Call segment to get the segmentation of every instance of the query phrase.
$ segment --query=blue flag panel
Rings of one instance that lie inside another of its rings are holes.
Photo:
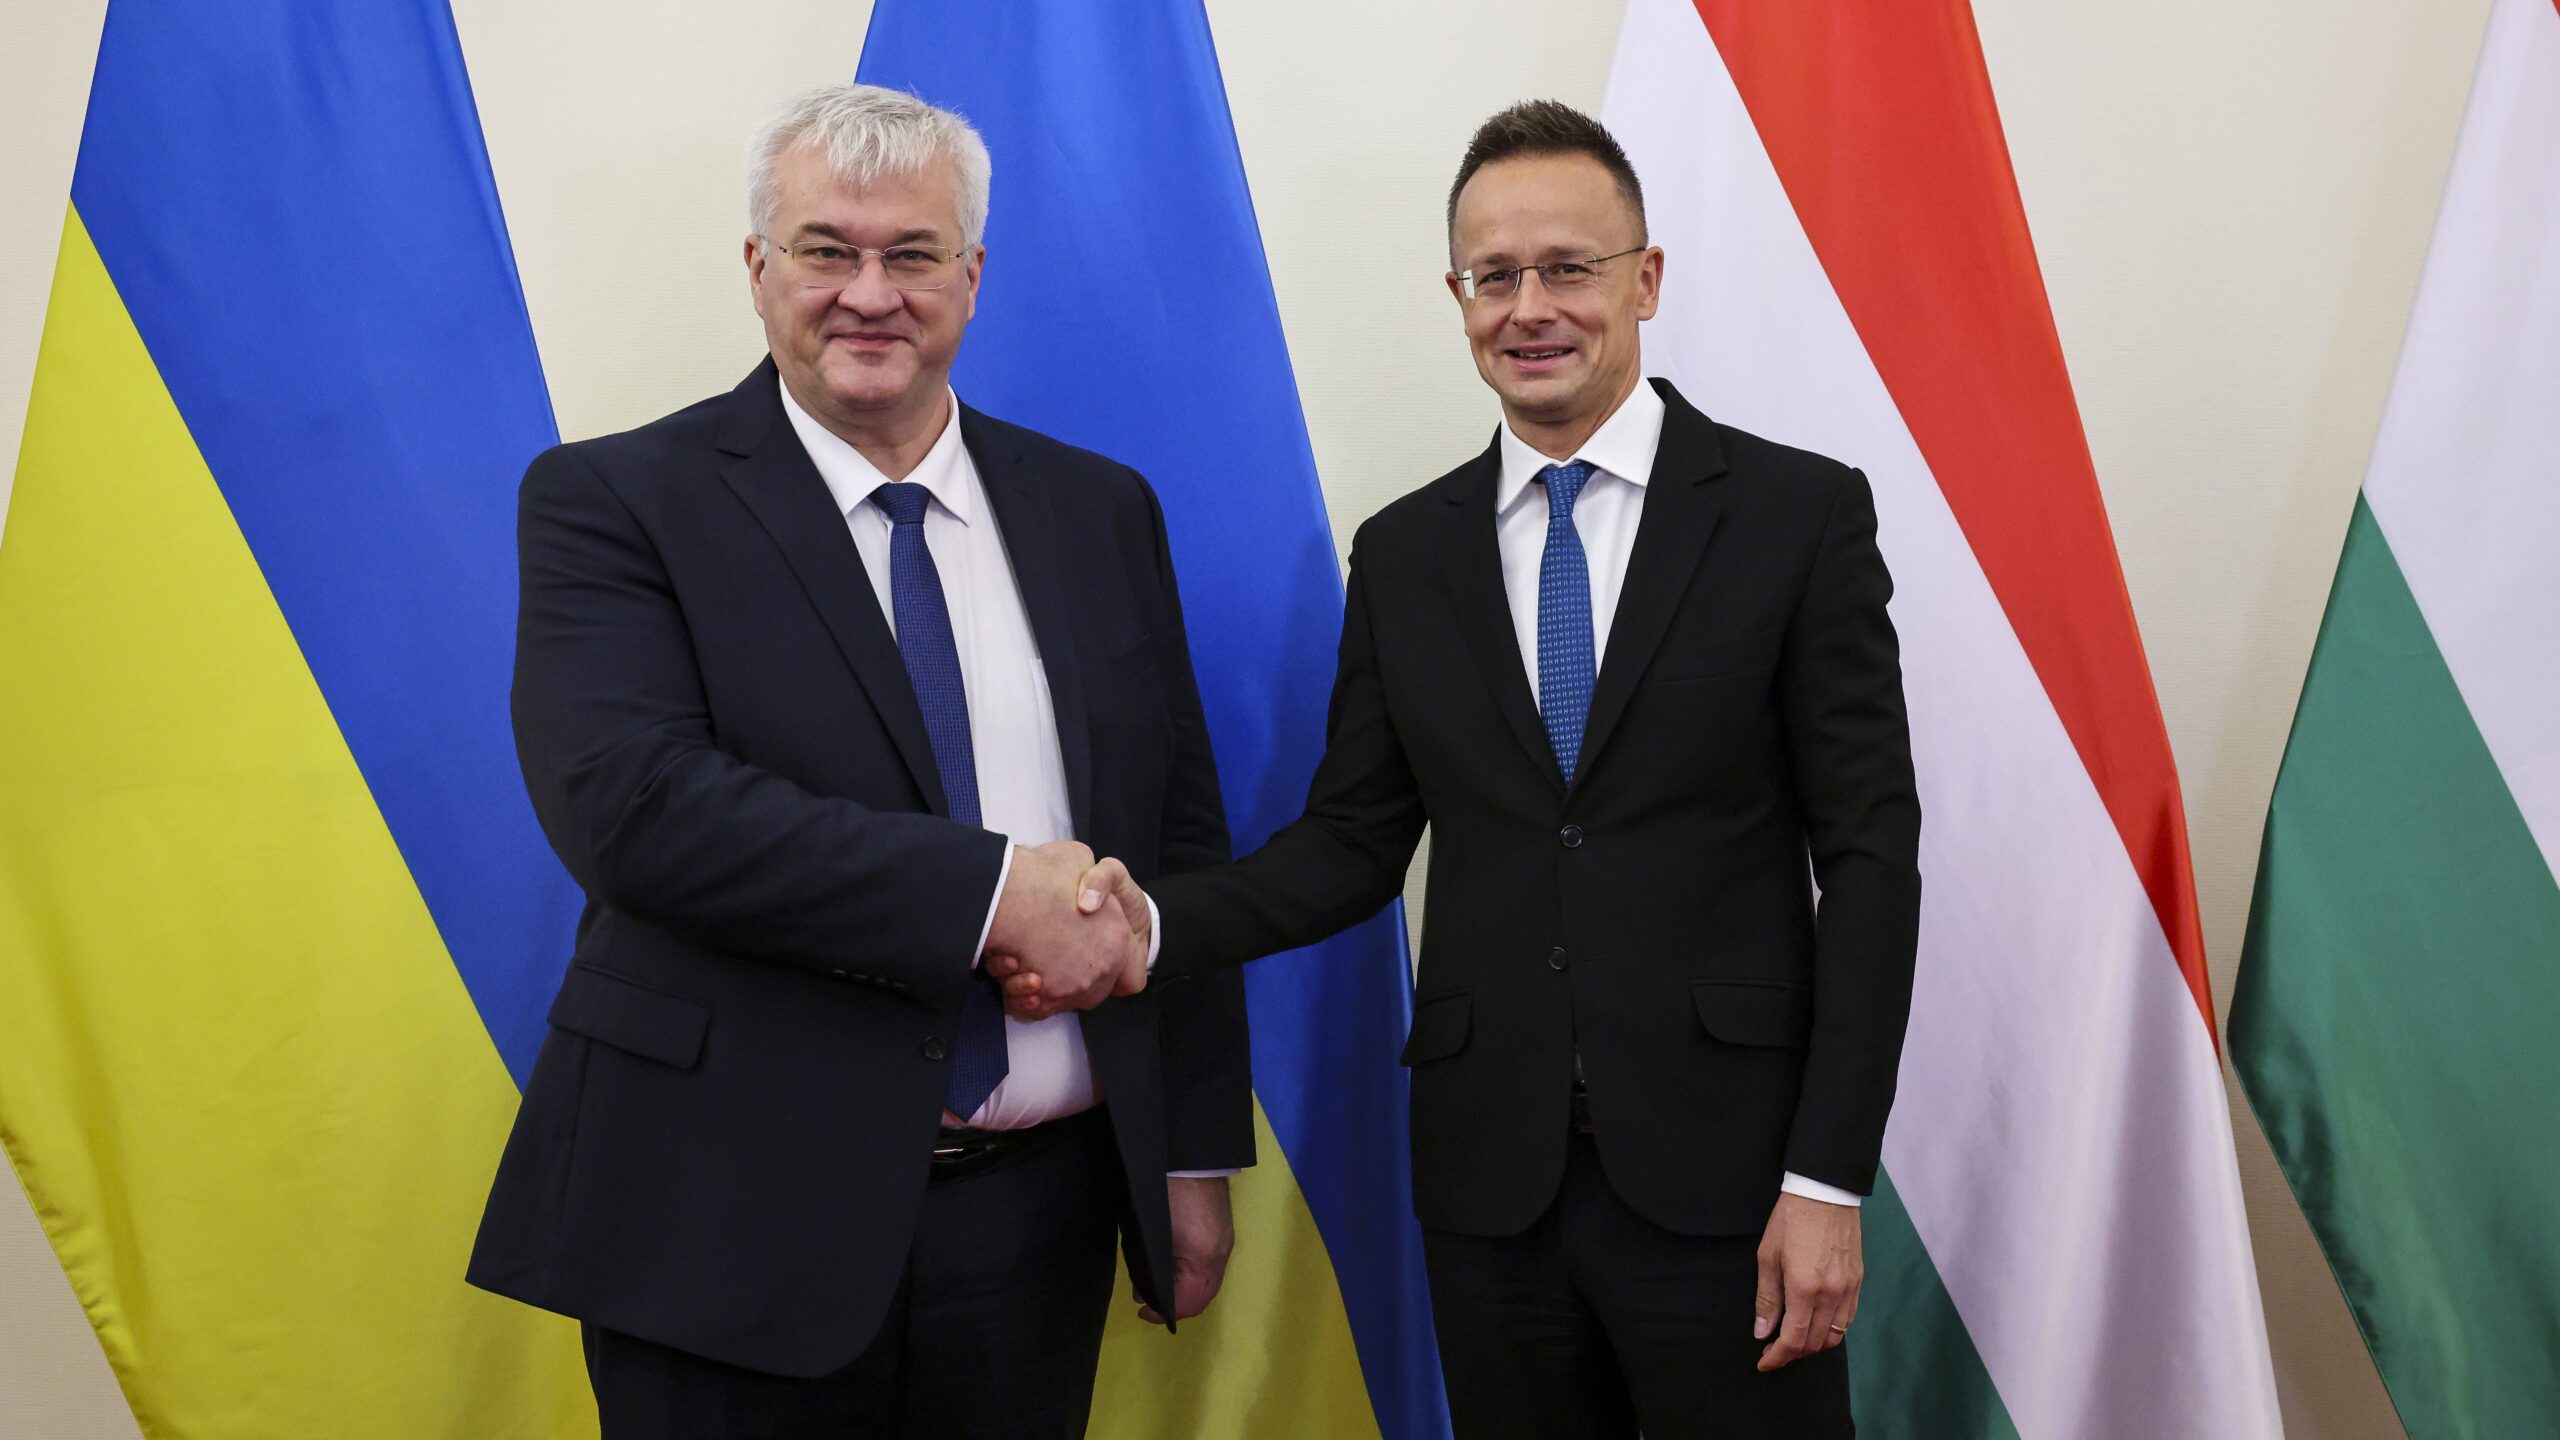
[[[1248,851],[1299,813],[1321,749],[1341,616],[1341,579],[1324,503],[1208,23],[1198,0],[1078,5],[886,0],[874,10],[859,76],[968,114],[997,159],[985,283],[954,382],[973,405],[1137,466],[1161,496],[1235,843]],[[1321,946],[1255,963],[1247,973],[1256,1091],[1330,1251],[1382,1436],[1412,1440],[1449,1431],[1411,1204],[1403,1070],[1395,1061],[1413,1005],[1400,905]]]
[[[558,438],[451,17],[444,0],[243,0],[211,7],[168,0],[118,0],[107,19],[72,193],[105,265],[260,566],[497,1047],[521,1086],[544,1032],[543,1015],[567,955],[579,896],[541,838],[517,775],[506,714],[514,603],[513,494],[527,461]]]
[[[1300,812],[1320,748],[1343,600],[1338,565],[1208,22],[1198,0],[1089,0],[1031,5],[1004,0],[882,0],[873,14],[859,75],[967,114],[991,146],[995,176],[981,304],[954,378],[972,404],[1138,467],[1162,497],[1235,843],[1248,851]],[[1404,1074],[1396,1062],[1411,1008],[1401,906],[1319,947],[1258,962],[1247,971],[1257,1093],[1328,1246],[1382,1434],[1394,1440],[1444,1435],[1448,1427],[1410,1203]]]

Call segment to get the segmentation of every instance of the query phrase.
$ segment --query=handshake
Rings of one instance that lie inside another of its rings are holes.
[[[1018,847],[997,904],[982,963],[987,974],[1001,982],[1007,1011],[1026,1021],[1097,1006],[1110,997],[1138,994],[1148,982],[1153,916],[1146,896],[1118,859],[1097,860],[1088,846],[1070,840],[1034,847]]]

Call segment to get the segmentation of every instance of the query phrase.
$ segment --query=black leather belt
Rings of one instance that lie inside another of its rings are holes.
[[[989,1130],[970,1127],[946,1127],[940,1130],[931,1154],[931,1178],[938,1180],[986,1168],[1014,1153],[1070,1136],[1103,1122],[1104,1110],[1097,1108],[1021,1129]]]

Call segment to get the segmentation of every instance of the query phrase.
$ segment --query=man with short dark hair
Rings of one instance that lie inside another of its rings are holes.
[[[1434,839],[1411,1039],[1414,1183],[1452,1412],[1461,1437],[1831,1437],[1851,1434],[1845,1350],[1862,1276],[1858,1200],[1873,1184],[1908,1011],[1917,933],[1919,813],[1872,494],[1859,471],[1709,420],[1664,381],[1643,382],[1637,326],[1656,309],[1665,257],[1647,242],[1638,177],[1602,126],[1566,106],[1538,101],[1502,112],[1477,131],[1450,194],[1450,288],[1479,371],[1500,399],[1504,422],[1482,455],[1377,513],[1356,536],[1327,744],[1304,815],[1239,864],[1157,882],[1165,974],[1202,970],[1305,944],[1374,912],[1396,894],[1426,823]],[[1135,924],[1147,923],[1137,890],[1107,861],[1085,887],[1111,884]],[[1040,1012],[1045,983],[1023,974],[1005,982],[1019,1010]]]
[[[1168,1322],[1198,1313],[1216,1291],[1233,1235],[1223,1172],[1252,1163],[1254,1126],[1240,974],[1151,986],[1148,947],[1119,914],[1078,912],[1089,842],[1153,877],[1224,861],[1229,843],[1159,507],[1134,471],[962,405],[948,379],[979,294],[991,160],[966,120],[897,91],[847,84],[801,96],[752,145],[744,268],[771,354],[737,388],[631,432],[560,446],[535,460],[522,487],[514,723],[525,779],[544,832],[588,896],[577,940],[471,1259],[472,1283],[580,1319],[606,1440],[829,1436],[1081,1440],[1122,1239],[1137,1293]],[[1014,1022],[980,956],[998,950],[1036,968],[1071,1014]]]

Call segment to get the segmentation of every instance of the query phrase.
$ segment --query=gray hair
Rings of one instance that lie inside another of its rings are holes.
[[[914,175],[937,161],[950,163],[957,177],[960,245],[965,250],[982,240],[989,205],[991,158],[983,139],[964,117],[903,92],[863,84],[837,84],[810,91],[791,100],[751,137],[746,155],[751,226],[759,236],[770,232],[779,200],[776,168],[781,156],[804,145],[819,149],[837,178],[859,189],[884,175]]]

